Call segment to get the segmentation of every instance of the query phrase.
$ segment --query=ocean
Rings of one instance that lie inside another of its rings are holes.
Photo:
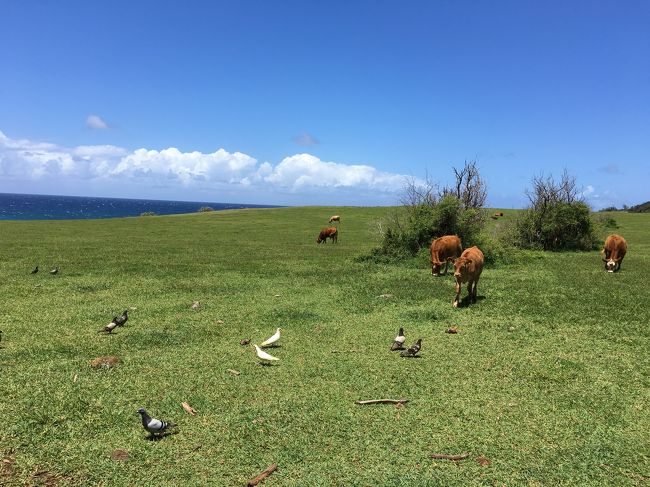
[[[138,216],[145,212],[153,212],[157,215],[165,215],[197,212],[201,207],[210,207],[216,210],[251,208],[269,208],[277,206],[267,205],[237,204],[227,203],[153,200],[65,196],[0,193],[0,220],[49,220],[72,219],[93,219]]]

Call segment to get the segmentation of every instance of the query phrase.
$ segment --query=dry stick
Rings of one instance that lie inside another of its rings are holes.
[[[348,350],[332,350],[331,353],[357,353],[361,351],[362,350],[354,349],[350,349]]]
[[[433,454],[432,453],[431,458],[436,459],[445,459],[455,461],[463,460],[469,457],[469,453],[465,452],[464,453],[455,455],[443,454]]]
[[[409,399],[407,398],[402,398],[398,399],[387,399],[365,400],[359,400],[355,401],[355,403],[360,405],[371,404],[388,403],[393,404],[403,404],[409,401]]]
[[[255,486],[267,477],[272,473],[278,468],[277,464],[272,464],[266,469],[254,478],[248,481],[247,485],[250,486]]]

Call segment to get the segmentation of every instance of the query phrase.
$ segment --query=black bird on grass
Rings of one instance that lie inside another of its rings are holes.
[[[392,351],[398,350],[402,350],[403,349],[403,345],[405,341],[404,329],[400,327],[398,334],[394,340],[394,341],[390,349]]]
[[[158,434],[163,433],[167,430],[178,425],[170,422],[166,422],[155,418],[150,417],[147,412],[144,408],[141,408],[136,411],[141,415],[142,424],[143,428],[153,436]]]
[[[35,274],[38,273],[39,269],[39,268],[38,264],[31,272],[31,274]]]
[[[422,339],[420,338],[412,345],[408,349],[403,351],[400,355],[403,357],[415,357],[419,350],[420,352]]]
[[[50,274],[55,275],[59,272],[59,267],[57,266],[51,270],[50,273]]]
[[[2,333],[3,333],[1,329],[0,331],[0,343],[2,340]]]
[[[128,318],[128,310],[124,310],[123,314],[121,316],[113,318],[112,322],[116,324],[118,326],[122,326],[127,322]]]

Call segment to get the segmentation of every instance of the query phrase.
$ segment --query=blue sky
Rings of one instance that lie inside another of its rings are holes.
[[[524,192],[534,174],[560,174],[565,168],[576,177],[592,207],[640,203],[650,198],[650,2],[386,1],[317,2],[291,1],[167,2],[85,2],[3,1],[0,18],[0,192],[17,192],[278,204],[397,204],[404,177],[424,178],[427,173],[442,184],[448,183],[452,167],[475,158],[488,184],[490,206],[520,207],[526,204]]]

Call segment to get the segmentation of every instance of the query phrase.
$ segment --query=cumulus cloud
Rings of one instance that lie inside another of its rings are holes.
[[[300,146],[311,146],[319,144],[319,140],[314,137],[308,133],[303,133],[303,134],[293,137],[293,142]]]
[[[266,175],[262,179],[267,182],[279,187],[297,191],[313,188],[331,187],[336,188],[363,188],[374,189],[384,192],[397,192],[402,191],[406,176],[392,173],[382,172],[371,166],[363,165],[350,165],[332,162],[325,162],[312,155],[304,153],[285,158]]]
[[[90,114],[86,119],[86,126],[93,130],[105,130],[109,128],[109,126],[102,118],[97,115]]]
[[[143,183],[158,187],[167,187],[175,185],[186,188],[193,187],[202,188],[227,187],[301,194],[328,189],[351,194],[357,191],[368,191],[374,194],[395,194],[401,192],[405,181],[404,175],[381,171],[369,165],[352,165],[325,161],[306,153],[298,154],[285,158],[277,164],[262,162],[246,154],[219,149],[209,154],[197,151],[183,152],[174,147],[158,150],[142,148],[132,151],[112,145],[86,145],[69,148],[52,144],[9,138],[0,131],[0,175],[6,180],[37,180],[62,178],[84,180],[127,180],[131,183]]]

